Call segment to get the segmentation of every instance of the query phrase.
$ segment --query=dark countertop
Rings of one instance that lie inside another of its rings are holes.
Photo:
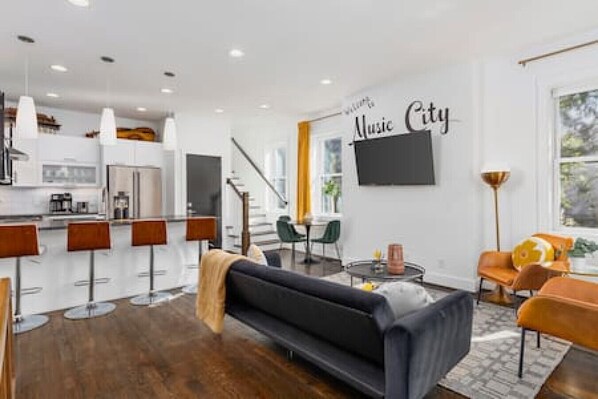
[[[90,218],[88,214],[87,217],[77,218],[76,216],[72,216],[68,219],[56,220],[47,219],[38,215],[30,215],[30,217],[16,217],[0,216],[0,225],[9,225],[33,223],[37,225],[40,231],[57,230],[66,229],[69,223],[89,221],[95,221],[106,220],[99,217],[96,219]],[[172,223],[183,222],[187,220],[188,216],[184,215],[162,215],[160,216],[142,219],[165,219],[167,222]],[[112,226],[128,226],[136,219],[132,218],[115,220],[115,219],[108,220]],[[199,215],[195,215],[192,217],[203,217]],[[214,217],[212,216],[204,216],[207,217]]]

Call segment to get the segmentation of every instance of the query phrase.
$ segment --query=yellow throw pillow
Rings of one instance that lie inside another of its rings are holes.
[[[257,245],[253,244],[252,243],[248,249],[247,257],[254,262],[260,265],[264,265],[266,266],[268,265],[266,256],[265,255],[261,249]]]
[[[544,239],[536,237],[531,237],[522,241],[516,245],[512,253],[512,258],[513,264],[517,270],[521,270],[525,266],[531,264],[548,262],[554,260],[554,249],[552,245]]]

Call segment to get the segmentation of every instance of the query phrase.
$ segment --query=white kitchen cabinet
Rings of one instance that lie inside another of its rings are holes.
[[[162,143],[150,142],[145,142],[139,141],[135,143],[135,166],[145,167],[147,166],[161,168],[163,167],[164,159],[164,152],[163,148]]]
[[[129,166],[134,166],[135,162],[135,142],[130,140],[125,140],[119,139],[117,141],[117,145],[109,146],[102,146],[102,162],[104,166],[110,165]]]
[[[13,161],[12,165],[13,181],[13,186],[22,187],[30,187],[39,185],[38,149],[37,141],[34,139],[13,139],[13,147],[20,151],[21,151],[28,155],[29,159],[26,161]]]
[[[75,137],[60,135],[40,134],[38,140],[39,159],[41,162],[48,161],[69,164],[99,164],[99,144],[98,139],[94,139],[82,137]]]

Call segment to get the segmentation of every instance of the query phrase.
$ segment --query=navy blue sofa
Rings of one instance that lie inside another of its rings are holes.
[[[473,301],[469,294],[461,291],[452,293],[424,309],[395,320],[385,298],[378,294],[361,291],[350,287],[280,269],[280,259],[276,253],[266,253],[269,263],[272,267],[260,267],[243,260],[232,265],[227,277],[227,299],[226,310],[229,315],[262,333],[289,350],[294,352],[367,395],[373,397],[416,399],[425,396],[447,372],[451,370],[469,351],[472,328]]]

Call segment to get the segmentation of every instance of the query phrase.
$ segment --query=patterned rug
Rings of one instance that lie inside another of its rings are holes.
[[[483,399],[523,399],[534,398],[550,375],[562,360],[570,348],[570,343],[543,335],[541,349],[536,348],[536,333],[528,333],[524,362],[524,376],[521,380],[517,376],[519,356],[520,330],[516,325],[516,319],[513,309],[486,303],[474,307],[472,344],[470,353],[438,384],[444,387],[470,398]],[[350,276],[342,272],[324,278],[324,279],[346,285],[350,285]],[[447,292],[428,288],[429,293],[437,300],[447,295]]]

